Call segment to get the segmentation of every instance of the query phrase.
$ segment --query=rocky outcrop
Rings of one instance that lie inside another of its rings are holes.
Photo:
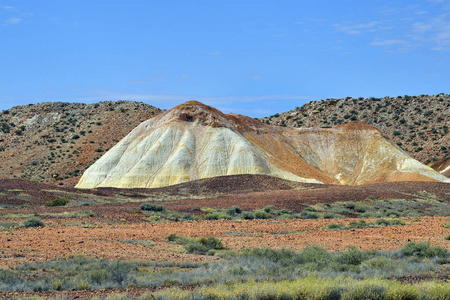
[[[149,188],[166,186],[198,179],[227,175],[246,174],[263,174],[300,182],[321,183],[335,183],[355,185],[375,182],[412,180],[441,181],[450,181],[439,173],[411,158],[380,131],[364,123],[352,123],[328,129],[285,128],[266,125],[249,117],[233,114],[226,115],[215,109],[195,101],[189,101],[142,123],[104,155],[83,174],[77,186],[79,188],[111,187],[134,188]]]

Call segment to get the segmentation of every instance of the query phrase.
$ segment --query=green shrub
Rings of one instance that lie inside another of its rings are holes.
[[[208,220],[215,220],[226,219],[230,219],[232,218],[228,215],[220,212],[214,212],[209,214],[208,214],[203,217],[203,219]]]
[[[413,256],[429,258],[436,257],[445,257],[447,253],[447,249],[437,246],[431,246],[428,244],[424,242],[414,243],[416,242],[410,242],[400,249],[400,254],[404,255],[405,256]]]
[[[358,221],[360,222],[354,221],[350,222],[347,227],[348,228],[365,228],[369,227],[369,225],[366,221],[362,220]]]
[[[368,255],[364,252],[359,250],[355,247],[350,247],[346,252],[340,253],[339,254],[336,260],[340,263],[342,264],[353,265],[357,265],[361,264],[361,262],[368,258]]]
[[[325,219],[332,219],[341,218],[342,216],[338,214],[335,214],[331,212],[328,212],[324,214],[323,217]]]
[[[240,207],[236,206],[232,206],[231,208],[226,211],[226,215],[227,214],[231,216],[235,216],[234,215],[242,213],[242,209]]]
[[[248,220],[252,220],[256,217],[252,214],[254,213],[249,212],[245,212],[242,214],[242,218]]]
[[[64,205],[68,204],[69,200],[65,198],[58,198],[44,204],[49,207],[62,206],[66,206]]]
[[[326,228],[329,229],[335,230],[336,229],[341,229],[346,228],[342,225],[334,223],[331,223],[327,225]]]
[[[266,212],[267,211],[261,210],[256,210],[254,213],[254,218],[257,219],[269,219],[273,217],[271,214]]]
[[[306,210],[300,213],[300,217],[304,219],[318,219],[319,217],[318,213],[310,211],[306,211]]]
[[[175,234],[170,234],[170,235],[166,237],[166,241],[181,245],[185,245],[188,243],[193,241],[194,239],[187,237],[182,236],[178,236]]]
[[[265,212],[270,213],[275,211],[276,209],[274,205],[266,205],[263,209]]]
[[[181,215],[181,219],[184,220],[197,220],[198,218],[188,213],[184,213]]]
[[[286,214],[292,214],[292,211],[290,211],[285,209],[281,209],[276,211],[275,210],[275,214],[279,216]]]
[[[344,204],[344,207],[352,210],[355,209],[356,205],[356,203],[352,202],[348,202]]]
[[[318,245],[313,245],[303,249],[298,253],[301,258],[302,263],[315,263],[321,266],[325,266],[326,262],[330,261],[331,257],[330,253],[322,247]]]
[[[165,212],[166,210],[163,205],[158,205],[149,203],[145,203],[141,205],[141,209],[144,210],[148,211],[161,212]]]
[[[377,221],[376,219],[376,224],[380,226],[386,226],[390,225],[389,221],[384,219],[378,219]]]
[[[199,238],[191,241],[186,244],[185,247],[186,251],[189,253],[205,255],[205,254],[210,255],[214,255],[215,251],[218,250],[222,250],[226,248],[223,245],[221,240],[215,237],[201,237]]]
[[[31,217],[20,223],[21,227],[29,228],[30,227],[44,227],[45,225],[43,221],[40,218],[36,217]]]
[[[278,217],[281,219],[295,219],[295,217],[293,215],[289,214],[283,214]]]

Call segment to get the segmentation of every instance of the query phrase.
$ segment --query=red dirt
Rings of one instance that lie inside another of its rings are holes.
[[[48,226],[41,228],[18,229],[0,233],[1,256],[0,267],[4,268],[9,266],[22,264],[26,262],[40,261],[80,254],[95,258],[158,261],[175,261],[179,262],[190,261],[210,261],[219,259],[214,257],[180,253],[182,247],[164,241],[169,234],[174,234],[191,237],[214,236],[222,239],[225,246],[234,250],[259,247],[284,248],[298,250],[313,244],[322,245],[326,250],[343,251],[354,245],[361,249],[394,250],[410,241],[423,241],[450,249],[450,243],[443,238],[450,230],[443,227],[449,220],[443,217],[427,217],[419,219],[404,219],[407,225],[399,226],[333,231],[326,230],[324,226],[331,223],[348,224],[353,219],[337,220],[268,220],[234,221],[229,220],[211,221],[191,221],[162,223],[118,224],[101,224],[95,228],[84,228],[66,225],[72,220],[42,219]],[[155,242],[155,246],[151,249],[139,245],[120,242],[124,240],[143,240]],[[84,222],[91,223],[96,221],[85,217]]]
[[[51,213],[89,209],[95,213],[96,217],[71,218],[41,217],[47,227],[39,228],[20,228],[0,232],[0,269],[25,263],[81,255],[94,258],[158,261],[194,262],[219,261],[218,257],[206,256],[182,253],[184,247],[166,242],[165,238],[170,234],[193,237],[214,236],[222,239],[225,246],[237,251],[243,248],[267,247],[299,250],[314,243],[332,251],[341,251],[353,246],[363,249],[391,250],[400,248],[409,241],[422,241],[450,249],[450,242],[444,239],[450,232],[444,225],[450,222],[448,217],[403,218],[407,225],[399,226],[331,231],[324,228],[331,223],[347,224],[356,219],[308,220],[247,220],[193,221],[153,223],[143,220],[147,215],[136,212],[145,198],[164,196],[166,200],[162,203],[168,210],[201,214],[200,207],[227,208],[238,204],[243,210],[251,210],[270,205],[299,212],[308,204],[342,201],[366,201],[369,196],[386,199],[414,199],[420,197],[419,192],[425,191],[446,201],[450,201],[450,184],[422,182],[403,182],[353,186],[301,184],[261,175],[220,177],[156,189],[113,189],[81,190],[56,187],[38,183],[14,180],[0,180],[0,203],[21,204],[17,199],[19,193],[25,193],[34,197],[37,201],[25,203],[30,206],[26,208],[15,207],[0,209],[1,216],[14,212],[25,214],[34,213]],[[50,189],[74,193],[79,196],[92,195],[106,198],[121,194],[136,202],[85,206],[46,207],[41,204],[56,197]],[[68,298],[102,296],[123,290],[102,291],[74,291],[57,293]],[[150,248],[135,244],[125,243],[124,240],[142,240],[154,242],[154,247]],[[138,295],[152,290],[140,289],[126,290],[131,295]],[[2,292],[0,298],[9,298],[18,295],[8,292]],[[24,219],[10,219],[2,218],[1,222],[19,222]],[[45,292],[40,294],[46,297],[56,295],[51,292]],[[187,196],[194,197],[190,199],[179,199]],[[83,223],[92,228],[82,228]]]

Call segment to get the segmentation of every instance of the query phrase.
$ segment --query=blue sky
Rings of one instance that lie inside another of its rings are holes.
[[[162,108],[169,108],[188,100],[195,99],[227,112],[241,113],[254,117],[261,117],[295,108],[313,100],[351,96],[377,97],[407,95],[450,93],[450,2],[440,0],[356,1],[352,0],[330,1],[319,0],[237,1],[194,0],[102,1],[66,0],[62,1],[32,0],[0,0],[0,110],[17,105],[50,101],[62,101],[91,103],[104,100],[137,100]]]

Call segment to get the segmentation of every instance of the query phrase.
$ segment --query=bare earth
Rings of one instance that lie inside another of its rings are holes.
[[[129,190],[110,189],[82,190],[50,186],[31,182],[14,180],[0,180],[0,222],[20,222],[26,218],[5,218],[7,214],[56,213],[70,212],[90,209],[96,216],[79,218],[51,217],[40,217],[47,226],[36,228],[22,228],[0,231],[0,269],[32,262],[82,255],[93,258],[187,262],[219,261],[218,257],[183,253],[183,246],[166,242],[165,238],[171,234],[193,237],[212,236],[222,239],[225,246],[233,250],[261,247],[284,248],[299,250],[310,245],[317,244],[330,251],[341,251],[353,246],[365,250],[373,249],[388,250],[398,249],[409,241],[422,241],[450,249],[450,241],[443,238],[450,233],[450,228],[444,228],[445,224],[450,223],[450,217],[429,217],[403,218],[405,225],[385,227],[331,231],[325,228],[327,224],[334,223],[346,225],[355,219],[350,214],[344,219],[249,220],[185,221],[154,223],[144,220],[147,215],[140,213],[140,205],[152,198],[154,203],[161,203],[169,210],[200,215],[205,214],[200,208],[229,208],[233,205],[238,205],[245,210],[258,209],[270,204],[296,212],[302,211],[306,205],[320,202],[329,203],[340,201],[366,201],[369,196],[384,199],[415,199],[418,193],[425,191],[438,197],[443,201],[450,202],[450,184],[425,182],[376,184],[353,187],[343,186],[304,184],[295,183],[265,176],[244,175],[203,180],[165,188],[147,190],[143,189]],[[86,206],[46,207],[44,203],[58,197],[64,192],[73,201],[73,197],[100,199],[106,203]],[[75,291],[65,294],[69,300],[83,295],[107,294],[107,291]],[[152,241],[154,246],[150,247],[124,242],[126,240]],[[120,203],[108,203],[108,199],[112,201],[119,196],[123,198]],[[0,293],[0,298],[12,297],[13,293]],[[13,205],[27,205],[21,208]],[[142,288],[139,293],[147,291]]]
[[[101,225],[97,228],[84,228],[59,224],[53,220],[44,220],[49,226],[42,228],[20,229],[0,234],[0,240],[2,255],[0,266],[2,268],[27,262],[40,261],[82,254],[87,257],[111,259],[165,261],[174,261],[178,262],[191,261],[195,262],[217,260],[215,257],[180,253],[182,247],[163,241],[170,234],[174,234],[192,237],[213,236],[223,239],[224,245],[234,250],[259,247],[286,248],[298,250],[310,245],[317,244],[329,250],[340,251],[356,246],[361,249],[394,250],[411,241],[424,241],[450,249],[450,243],[442,238],[450,231],[443,226],[450,221],[442,217],[428,217],[419,219],[405,219],[406,225],[400,226],[332,231],[328,231],[323,227],[330,223],[348,224],[352,219],[338,220],[254,220],[238,222],[225,220],[215,221],[205,221],[129,224]],[[155,243],[154,248],[120,242],[126,240],[147,240]],[[91,219],[84,220],[92,223]]]

